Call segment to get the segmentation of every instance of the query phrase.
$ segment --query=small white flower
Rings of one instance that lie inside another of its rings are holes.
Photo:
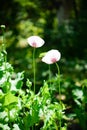
[[[59,51],[57,50],[51,49],[53,50],[48,51],[42,59],[42,61],[46,63],[47,64],[52,64],[60,60],[61,55]]]
[[[45,42],[43,39],[38,36],[30,36],[27,40],[28,44],[33,47],[35,48],[39,48],[39,47],[43,46],[43,45]]]

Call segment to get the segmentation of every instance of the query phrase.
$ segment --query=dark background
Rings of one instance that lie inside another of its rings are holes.
[[[37,72],[38,78],[37,76],[37,81],[41,80],[44,77],[46,77],[48,68],[47,65],[41,63],[40,59],[38,58],[40,53],[47,51],[53,48],[54,49],[58,49],[61,53],[61,59],[59,62],[61,73],[66,77],[73,78],[73,80],[82,79],[86,78],[87,74],[87,21],[87,1],[79,0],[47,0],[42,1],[38,0],[13,0],[9,1],[5,0],[0,0],[0,25],[4,24],[6,26],[5,33],[5,41],[7,53],[8,60],[14,67],[16,72],[25,70],[25,77],[32,77],[32,53],[33,49],[27,44],[27,38],[32,35],[36,35],[40,36],[45,40],[45,44],[42,48],[38,48],[36,52],[37,61]],[[54,65],[52,65],[52,72],[55,74],[56,71]],[[1,39],[2,35],[1,29],[0,31],[0,40]],[[2,44],[2,40],[1,40],[0,41],[0,44]],[[39,71],[38,71],[40,68],[41,72]]]

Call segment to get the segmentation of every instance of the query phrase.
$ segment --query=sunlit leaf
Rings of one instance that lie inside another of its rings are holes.
[[[18,97],[15,96],[10,92],[8,93],[4,96],[4,101],[3,105],[6,106],[7,106],[13,103],[18,103]]]

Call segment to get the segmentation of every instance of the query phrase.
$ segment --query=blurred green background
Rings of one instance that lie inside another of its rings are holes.
[[[39,54],[43,52],[45,52],[53,48],[54,49],[58,49],[61,53],[61,59],[59,62],[60,70],[66,80],[68,78],[73,80],[78,83],[78,81],[86,78],[87,76],[87,1],[79,0],[26,0],[0,0],[0,25],[4,24],[6,26],[5,33],[5,41],[8,61],[12,64],[15,69],[16,72],[25,70],[25,79],[29,77],[32,81],[33,80],[32,61],[32,56],[33,48],[29,46],[27,42],[27,38],[32,35],[37,35],[41,37],[45,40],[45,44],[43,47],[39,48],[36,50],[37,72],[36,71],[37,75],[36,77],[38,86],[42,81],[48,77],[48,67],[45,63],[41,63],[41,59],[39,58]],[[56,67],[53,67],[56,65],[51,65],[52,74],[55,75],[56,71]],[[0,46],[2,43],[2,33],[0,29]]]

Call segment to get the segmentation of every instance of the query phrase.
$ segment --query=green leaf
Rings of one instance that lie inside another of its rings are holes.
[[[42,100],[42,104],[45,105],[48,103],[46,102],[50,102],[50,98],[51,99],[49,90],[47,82],[44,82],[44,85],[41,89]]]
[[[27,78],[26,85],[26,87],[27,85],[30,89],[32,85],[32,82],[28,79]]]
[[[0,27],[3,28],[5,28],[5,25],[1,25]]]
[[[15,96],[10,92],[8,93],[4,96],[4,101],[3,105],[6,106],[7,106],[14,103],[18,103],[18,97]]]
[[[0,78],[4,77],[3,76],[3,71],[0,70]]]
[[[16,78],[13,80],[12,78],[11,83],[11,85],[10,90],[15,93],[15,92],[19,91],[19,88],[20,90],[23,85],[23,81],[22,81],[24,77],[23,73],[24,75],[24,72],[20,72],[16,74]]]
[[[9,128],[8,124],[4,124],[4,125],[0,123],[0,129],[3,130],[10,130],[10,126]]]
[[[17,80],[16,88],[19,89],[22,87],[23,83],[23,81],[22,81],[24,77],[24,71],[22,72],[17,73],[17,75],[16,82]]]
[[[87,79],[85,79],[81,81],[81,85],[84,87],[87,87]]]
[[[13,127],[14,127],[13,130],[20,130],[19,126],[17,125],[19,124],[14,124]]]
[[[0,94],[0,103],[3,103],[4,97],[5,96]]]
[[[0,121],[4,121],[4,120],[6,117],[7,116],[7,112],[3,111],[4,112],[0,112]]]
[[[75,97],[73,98],[78,99],[82,99],[83,97],[83,91],[78,89],[73,90],[72,92]]]
[[[46,52],[42,52],[44,53],[40,53],[39,57],[41,58],[46,55]]]
[[[22,87],[23,83],[23,81],[19,80],[16,85],[16,88],[19,89]]]

